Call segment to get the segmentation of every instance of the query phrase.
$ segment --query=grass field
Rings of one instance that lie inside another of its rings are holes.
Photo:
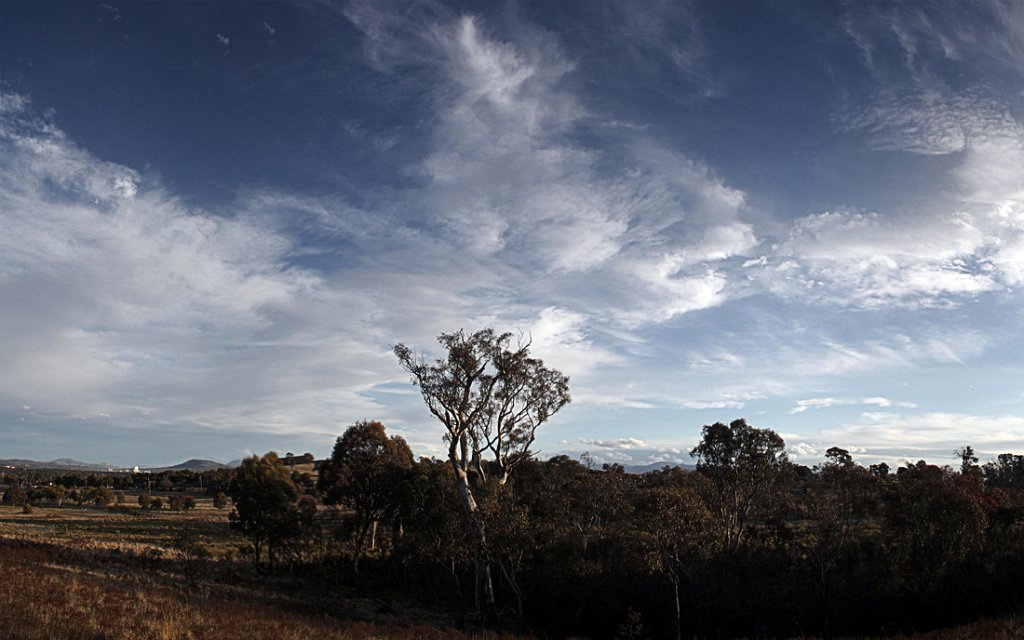
[[[0,639],[111,639],[273,638],[277,640],[316,638],[468,638],[450,626],[443,615],[398,603],[361,598],[342,586],[326,590],[289,574],[268,575],[255,570],[235,552],[242,541],[229,530],[226,511],[214,509],[209,500],[202,500],[193,512],[148,511],[129,506],[122,510],[94,507],[38,507],[29,515],[13,507],[0,507]],[[211,556],[200,563],[186,559],[174,542],[186,528]]]

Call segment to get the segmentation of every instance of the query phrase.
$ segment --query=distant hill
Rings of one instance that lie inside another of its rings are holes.
[[[208,471],[225,468],[230,468],[231,464],[225,464],[210,460],[202,459],[191,459],[173,466],[149,469],[154,472],[165,471],[181,471],[185,470],[189,471],[200,472]]]
[[[6,459],[0,460],[0,468],[36,469],[78,471],[129,471],[133,468],[101,463],[89,463],[67,458],[61,458],[50,461],[40,461],[25,459]],[[204,459],[191,459],[176,465],[164,467],[145,467],[146,471],[153,472],[189,470],[187,471],[201,472],[237,466]]]
[[[97,471],[117,470],[122,468],[115,465],[111,465],[107,463],[88,463],[68,458],[62,458],[49,461],[40,461],[24,459],[8,459],[0,460],[0,467],[11,467],[27,469],[49,469],[68,470]]]
[[[660,462],[643,465],[624,465],[625,471],[629,473],[642,474],[653,471],[659,471],[665,467],[674,468],[679,468],[685,471],[692,471],[696,469],[695,465],[689,464],[672,464],[665,462]]]

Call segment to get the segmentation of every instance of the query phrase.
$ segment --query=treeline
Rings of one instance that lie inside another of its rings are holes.
[[[959,469],[920,462],[892,470],[885,464],[862,467],[844,449],[830,448],[823,463],[812,468],[789,462],[779,435],[738,421],[707,426],[693,453],[698,463],[695,473],[673,468],[641,475],[628,474],[617,464],[598,468],[564,456],[523,463],[508,483],[478,484],[479,523],[486,531],[485,563],[492,575],[496,615],[486,623],[556,637],[579,635],[590,637],[773,637],[872,633],[952,626],[980,616],[1019,610],[1024,590],[1024,456],[1007,454],[980,466],[969,446],[962,449]],[[478,624],[469,613],[477,607],[475,548],[448,461],[414,460],[403,440],[386,436],[380,423],[358,423],[338,439],[331,459],[320,465],[318,486],[304,489],[294,484],[286,466],[273,454],[246,460],[228,488],[235,504],[231,524],[249,539],[253,560],[325,575],[382,597],[399,594],[448,610],[467,625]]]

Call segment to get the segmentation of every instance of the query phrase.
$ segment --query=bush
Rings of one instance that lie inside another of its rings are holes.
[[[227,507],[228,503],[228,496],[223,492],[219,492],[215,494],[213,500],[213,504],[215,508],[219,509],[223,509]]]
[[[99,487],[91,490],[93,503],[98,506],[106,506],[114,502],[115,496],[113,491],[106,487]]]
[[[34,512],[34,509],[30,503],[26,502],[25,502],[23,506],[22,511],[24,514],[30,514]]]
[[[17,507],[25,504],[27,500],[27,495],[21,487],[19,483],[15,480],[3,495],[1,503]]]

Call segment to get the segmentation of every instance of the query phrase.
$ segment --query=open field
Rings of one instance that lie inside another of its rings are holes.
[[[137,508],[136,495],[129,495],[127,505],[121,509],[89,506],[35,507],[32,514],[24,514],[20,508],[0,507],[0,536],[83,549],[99,549],[133,553],[137,555],[160,555],[171,552],[174,538],[187,527],[215,558],[230,556],[240,540],[228,530],[228,509],[220,510],[214,508],[210,498],[197,498],[197,508],[189,512],[153,511]]]
[[[150,512],[127,506],[123,511],[91,507],[36,508],[31,515],[9,506],[0,508],[0,638],[20,639],[79,638],[131,639],[254,638],[432,638],[465,637],[436,613],[397,603],[359,597],[340,585],[325,589],[322,579],[312,583],[297,574],[268,575],[253,569],[249,563],[236,558],[234,551],[240,540],[228,530],[227,513],[203,503],[195,512]],[[191,560],[175,547],[175,540],[186,528],[211,556],[207,561]]]

